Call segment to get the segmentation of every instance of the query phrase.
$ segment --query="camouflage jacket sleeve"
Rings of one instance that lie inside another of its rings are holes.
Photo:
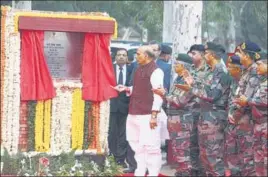
[[[244,95],[248,98],[252,98],[254,93],[256,92],[256,90],[258,87],[260,83],[259,76],[258,78],[257,74],[251,74],[251,78],[250,76],[247,86],[246,84],[246,87]]]
[[[231,77],[231,81],[230,92],[228,98],[228,111],[230,114],[234,114],[233,113],[236,108],[235,104],[233,103],[233,99],[234,99],[236,92],[235,94],[238,85],[237,84],[233,78],[231,76],[230,79]]]
[[[223,82],[222,82],[225,78],[224,77],[225,74],[222,68],[218,67],[217,69],[216,67],[213,73],[212,81],[211,85],[210,85],[203,83],[199,83],[199,86],[195,83],[190,91],[191,92],[199,98],[212,103],[220,99],[223,93],[223,87],[224,89]]]
[[[166,96],[165,97],[165,101],[169,104],[179,108],[185,107],[184,106],[195,96],[189,92],[186,92],[180,89],[176,88],[175,84],[185,84],[185,82],[183,78],[181,77],[176,77],[178,78],[174,81],[174,85],[173,85],[170,93]]]
[[[182,93],[178,95],[169,95],[166,97],[166,101],[170,104],[172,105],[180,108],[185,106],[188,103],[194,98],[194,95],[192,93],[188,92],[180,91]]]
[[[248,100],[251,100],[253,97],[254,93],[255,93],[259,90],[257,90],[259,87],[260,82],[259,78],[255,72],[251,72],[250,75],[251,75],[249,79],[245,89],[244,96],[248,98]],[[237,109],[240,109],[238,110],[244,113],[251,108],[248,106],[242,107],[237,105]]]
[[[266,81],[261,83],[253,97],[248,99],[248,104],[251,106],[263,107],[267,107],[267,98],[268,100],[267,93],[267,79]]]

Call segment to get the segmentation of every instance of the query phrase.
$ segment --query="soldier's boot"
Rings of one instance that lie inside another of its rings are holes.
[[[198,176],[206,176],[205,172],[203,171],[205,170],[200,168],[198,171]]]
[[[191,172],[191,176],[199,176],[199,171],[195,169],[192,169]]]
[[[176,172],[175,172],[174,176],[176,177],[180,177],[193,176],[191,174],[187,172],[182,172],[178,171]]]
[[[232,174],[231,177],[235,177],[242,176],[241,173],[237,172],[239,173]]]

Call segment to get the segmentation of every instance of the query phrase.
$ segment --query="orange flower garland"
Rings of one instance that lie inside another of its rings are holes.
[[[95,137],[94,135],[94,139],[92,143],[90,144],[89,149],[97,149],[97,154],[100,154],[101,153],[101,149],[99,139],[99,133],[100,133],[99,129],[100,113],[100,103],[98,102],[94,102],[92,105],[92,115],[94,118],[94,122],[93,129],[95,130],[93,130]]]
[[[94,136],[93,139],[88,148],[91,149],[95,149],[96,147],[96,136]],[[96,104],[94,103],[92,103],[92,112],[91,113],[94,118],[93,118],[95,121],[96,118]],[[94,121],[92,127],[93,127],[93,130],[89,129],[89,131],[96,132],[96,126]]]
[[[1,67],[0,65],[1,71],[1,96],[1,103],[0,107],[1,109],[0,124],[2,125],[3,107],[3,101],[4,95],[3,97],[4,87],[4,76],[5,60],[6,56],[5,55],[5,23],[7,10],[8,10],[6,6],[1,6]],[[0,136],[1,138],[0,145],[2,141],[2,133],[1,135],[2,129],[0,125]]]
[[[100,137],[100,129],[99,131],[100,127],[99,128],[100,124],[100,104],[98,101],[96,108],[97,108],[96,111],[96,116],[97,114],[95,121],[96,121],[95,123],[96,129],[95,133],[96,137],[96,144],[97,154],[101,154],[100,140],[99,135]]]

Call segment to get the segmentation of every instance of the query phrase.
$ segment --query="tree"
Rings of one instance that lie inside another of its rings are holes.
[[[97,11],[106,12],[117,20],[119,28],[128,28],[128,32],[131,33],[132,30],[137,30],[141,35],[143,27],[144,28],[148,29],[149,33],[149,40],[154,39],[161,40],[162,33],[163,1],[33,1],[33,9],[36,10],[62,11],[74,12],[93,11]]]
[[[203,31],[208,33],[209,40],[213,40],[224,45],[228,52],[234,52],[234,46],[245,40],[250,40],[255,42],[259,44],[262,48],[267,49],[267,1],[204,1],[204,9],[203,13],[204,19],[202,22]]]

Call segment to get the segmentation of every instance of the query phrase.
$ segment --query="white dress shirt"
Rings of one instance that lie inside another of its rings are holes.
[[[127,84],[126,83],[126,75],[127,71],[126,73],[127,67],[128,66],[124,65],[122,66],[123,80],[123,85]],[[119,70],[120,66],[118,65],[116,65],[116,79],[118,84],[119,80],[119,78],[120,68]]]

